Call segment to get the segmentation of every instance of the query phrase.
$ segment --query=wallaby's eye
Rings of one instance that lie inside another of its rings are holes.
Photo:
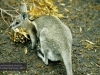
[[[20,23],[18,22],[16,22],[16,25]]]

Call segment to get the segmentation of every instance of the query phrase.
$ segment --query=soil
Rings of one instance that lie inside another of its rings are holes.
[[[64,22],[64,23],[70,27],[73,37],[72,56],[73,71],[74,75],[100,75],[100,0],[61,0],[54,0],[55,5],[58,6],[60,14],[64,14],[64,17],[60,19]],[[29,41],[25,43],[15,43],[11,40],[9,35],[7,33],[3,36],[2,41],[0,38],[0,63],[27,63],[27,70],[25,71],[0,71],[0,75],[66,75],[66,70],[64,65],[63,62],[53,62],[49,61],[49,65],[45,65],[43,61],[37,56],[36,49],[33,50],[29,47],[31,47],[31,41]],[[5,32],[8,27],[8,25],[6,24],[2,18],[1,14],[0,16],[0,37]],[[16,1],[21,1],[19,0],[6,0],[6,4],[7,3],[14,7],[18,7],[19,3]],[[7,10],[11,8],[4,3],[3,0],[0,0],[0,8]],[[4,19],[8,22],[9,26],[11,22],[11,19],[8,15],[3,13]],[[25,51],[26,47],[28,52],[26,54]],[[15,14],[14,12],[13,14]]]

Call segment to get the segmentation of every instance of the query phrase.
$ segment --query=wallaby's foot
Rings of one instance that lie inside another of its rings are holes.
[[[42,55],[42,53],[41,55],[38,51],[37,54],[43,61],[47,66],[48,64],[48,59],[45,59]]]
[[[36,42],[36,38],[33,42],[32,40],[32,47],[30,48],[34,49],[36,45],[35,46]]]
[[[32,49],[34,49],[33,45],[31,48]]]
[[[32,50],[36,48],[31,47],[33,46],[28,45],[28,49]]]
[[[27,49],[32,50],[36,50],[36,46],[34,47],[33,48],[30,44],[26,46],[29,48]]]

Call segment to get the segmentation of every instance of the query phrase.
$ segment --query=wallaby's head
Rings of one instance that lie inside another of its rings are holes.
[[[27,7],[25,3],[21,5],[19,9],[21,13],[11,24],[10,26],[12,29],[20,27],[24,27],[25,23],[26,25],[28,20]]]
[[[10,26],[12,29],[20,27],[24,27],[25,24],[27,24],[28,16],[29,15],[25,12],[26,13],[23,13],[16,18],[11,24]]]

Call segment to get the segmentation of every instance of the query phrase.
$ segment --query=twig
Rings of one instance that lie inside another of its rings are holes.
[[[2,12],[3,12],[10,16],[12,19],[13,21],[13,17],[17,17],[15,16],[14,16],[6,11],[16,11],[14,10],[5,10],[1,8],[0,7],[1,13],[1,15],[4,21],[4,23],[5,21],[8,26],[8,24],[4,19]]]
[[[96,44],[88,40],[83,40],[80,42],[86,42],[92,45],[94,45]]]
[[[0,10],[4,12],[10,16],[12,17],[16,17],[11,14],[7,12],[6,11],[6,10],[0,8]]]
[[[5,20],[3,16],[2,12],[4,12],[10,16],[11,16],[12,20],[13,20],[14,15],[13,17],[11,14],[0,8],[1,12],[1,15],[4,21],[7,25],[9,25]]]
[[[0,8],[1,12],[1,16],[6,24],[8,25],[8,27],[2,35],[0,37],[0,41],[4,35],[5,35],[8,30],[10,26],[4,18],[2,12],[6,13],[7,15],[11,16],[12,20],[14,19],[12,18],[17,16],[14,16],[11,14],[7,12],[8,10],[7,11],[5,10]]]
[[[11,8],[15,10],[17,14],[21,14],[16,10],[17,9],[11,6],[7,3],[5,2],[7,1],[3,0],[4,3]]]
[[[19,15],[20,14],[17,9],[13,10],[5,10],[6,12],[9,11],[14,11]]]
[[[12,19],[13,21],[13,17],[17,17],[15,16],[14,16],[6,11],[14,11],[18,14],[21,14],[17,11],[19,10],[16,10],[17,9],[13,7],[6,3],[5,0],[3,0],[5,4],[12,8],[13,9],[15,10],[6,10],[5,10],[1,8],[0,7],[1,15],[1,16],[6,24],[8,25],[8,27],[5,31],[0,37],[0,41],[2,38],[7,32],[10,27],[10,26],[4,18],[3,16],[3,12],[10,16]]]
[[[8,6],[13,9],[15,9],[15,8],[11,6],[7,3],[6,2],[5,0],[2,1]]]
[[[0,41],[2,38],[6,33],[10,27],[10,25],[0,37]]]
[[[2,11],[1,10],[1,15],[5,23],[9,26],[9,25],[5,20],[3,16]]]

